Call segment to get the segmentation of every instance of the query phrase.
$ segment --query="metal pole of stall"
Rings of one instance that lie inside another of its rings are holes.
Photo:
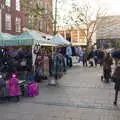
[[[55,0],[55,14],[54,19],[55,17],[54,24],[54,28],[53,35],[56,35],[57,30],[56,32],[57,19],[57,4],[58,0]],[[55,86],[56,86],[57,83],[55,79],[53,78],[52,77],[49,81],[48,85]],[[54,50],[53,51],[54,47],[52,45],[52,57],[53,65],[54,63],[53,64],[54,61],[53,60],[54,58],[53,52]],[[53,69],[54,69],[54,68],[53,67]]]

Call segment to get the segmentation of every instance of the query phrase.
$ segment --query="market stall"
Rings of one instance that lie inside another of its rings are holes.
[[[61,54],[61,47],[65,46],[69,46],[70,44],[70,42],[69,42],[62,37],[62,36],[58,34],[54,36],[53,36],[52,40],[51,38],[52,43],[58,45],[56,47],[52,47],[52,65],[51,70],[52,74],[54,77],[55,78],[51,80],[49,84],[52,85],[56,85],[57,83],[56,79],[57,80],[58,79],[64,74],[66,65],[65,64],[65,56]]]
[[[20,35],[13,36],[5,33],[1,33],[0,42],[1,43],[0,46],[6,50],[8,52],[7,54],[8,57],[8,53],[10,54],[11,53],[12,58],[10,58],[14,61],[13,63],[19,64],[19,68],[17,64],[17,69],[18,67],[19,71],[28,71],[32,69],[32,66],[36,65],[35,64],[36,54],[34,54],[34,49],[36,45],[38,45],[40,50],[40,46],[52,46],[52,43],[51,42],[44,39],[43,39],[39,33],[39,32],[32,30],[30,30],[25,32]],[[5,58],[7,58],[6,55]],[[29,67],[29,68],[27,67],[28,65]],[[23,67],[20,67],[21,66]]]

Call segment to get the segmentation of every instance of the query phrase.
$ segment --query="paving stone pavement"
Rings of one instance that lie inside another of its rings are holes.
[[[106,84],[101,82],[100,77],[102,73],[102,68],[99,67],[95,68],[89,68],[77,66],[75,66],[64,75],[62,79],[59,80],[59,85],[55,87],[49,86],[47,85],[47,81],[44,81],[40,86],[40,95],[36,97],[32,98],[22,98],[20,102],[18,103],[8,103],[0,104],[0,120],[120,120],[120,96],[119,98],[118,105],[117,107],[113,106],[114,94],[114,87],[113,83]]]

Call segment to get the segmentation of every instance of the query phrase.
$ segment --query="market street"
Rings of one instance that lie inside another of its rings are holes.
[[[114,94],[114,88],[113,83],[106,84],[101,82],[100,77],[101,72],[102,74],[102,70],[100,67],[94,68],[89,68],[77,66],[74,66],[72,69],[68,70],[67,74],[62,77],[59,81],[59,86],[55,87],[49,86],[48,87],[46,81],[42,82],[40,88],[40,95],[36,97],[30,98],[24,98],[18,103],[8,103],[0,104],[0,120],[120,120],[120,97],[117,99],[119,99],[118,103],[118,107],[113,106]]]

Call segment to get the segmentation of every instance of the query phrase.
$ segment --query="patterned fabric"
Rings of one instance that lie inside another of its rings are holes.
[[[8,90],[9,96],[20,96],[21,94],[21,92],[18,79],[16,78],[11,78],[8,82]]]
[[[49,58],[46,56],[44,56],[44,62],[43,66],[44,70],[44,76],[49,76]]]
[[[39,84],[37,83],[32,83],[28,85],[28,96],[33,97],[38,95],[39,93]]]
[[[58,75],[62,73],[64,69],[64,57],[60,54],[56,54],[55,56],[54,54],[53,61],[53,69],[52,72],[53,70],[53,75]]]

